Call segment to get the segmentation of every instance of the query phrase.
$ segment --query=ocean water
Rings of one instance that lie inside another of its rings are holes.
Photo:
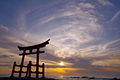
[[[86,78],[74,77],[76,78],[66,77],[67,78],[62,78],[58,80],[112,80],[109,78],[93,78],[95,79]]]

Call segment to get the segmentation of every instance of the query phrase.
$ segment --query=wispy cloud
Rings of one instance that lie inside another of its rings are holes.
[[[80,52],[78,53],[80,53],[82,57],[98,57],[109,55],[114,54],[118,54],[119,53],[119,49],[120,45],[119,44],[120,40],[119,39],[117,40],[110,41],[106,43],[103,43],[95,45],[91,45],[87,47],[79,49]],[[114,47],[112,47],[113,45]],[[115,47],[115,46],[116,46],[117,47]],[[93,55],[94,53],[94,56]]]
[[[0,24],[0,30],[4,30],[8,31],[9,30],[8,27],[5,26]]]
[[[102,25],[101,25],[98,23],[99,19],[94,15],[98,14],[94,8],[95,8],[95,6],[89,3],[82,2],[77,4],[75,3],[71,3],[66,5],[64,8],[56,10],[57,11],[53,14],[49,14],[49,15],[38,20],[35,25],[51,24],[54,24],[54,21],[65,18],[64,20],[68,21],[66,22],[62,22],[56,23],[59,25],[55,25],[54,28],[49,29],[51,30],[48,30],[49,35],[47,36],[52,38],[52,42],[51,43],[58,47],[56,48],[58,49],[54,49],[54,54],[57,56],[65,58],[66,57],[70,57],[74,55],[75,54],[80,57],[93,57],[91,54],[94,54],[94,57],[105,56],[106,55],[110,54],[114,52],[116,52],[119,50],[113,50],[113,48],[108,48],[108,45],[112,45],[118,41],[113,41],[105,43],[103,43],[95,45],[91,45],[84,48],[79,48],[80,45],[84,44],[89,43],[96,40],[100,36],[94,37],[96,36],[91,35],[91,33],[97,34],[99,35],[102,30]],[[107,1],[102,0],[101,3],[101,4],[106,5],[113,5],[110,2],[106,0]],[[83,10],[87,8],[91,8],[88,10]],[[35,29],[39,29],[41,28],[38,26],[39,28],[37,28]],[[32,36],[32,34],[29,34],[29,36]]]
[[[104,6],[113,6],[113,4],[108,0],[98,0],[99,3]]]
[[[10,51],[10,49],[6,48],[1,48],[0,46],[0,56],[8,57],[9,55],[9,57],[11,56],[15,56],[18,55]]]
[[[62,57],[64,53],[64,57],[66,52],[66,54],[73,54],[77,51],[74,48],[78,47],[80,44],[92,41],[94,38],[91,34],[90,36],[90,32],[96,32],[96,33],[100,31],[101,29],[101,25],[97,23],[98,20],[96,16],[92,15],[91,12],[92,11],[92,12],[96,13],[95,12],[92,8],[91,10],[91,11],[87,11],[82,10],[81,7],[87,8],[89,7],[93,8],[93,5],[87,3],[83,3],[86,4],[86,7],[85,5],[84,7],[82,2],[79,6],[75,5],[76,4],[71,4],[66,7],[67,8],[61,9],[57,12],[59,13],[53,14],[55,15],[52,14],[49,19],[47,16],[47,20],[44,21],[48,21],[45,23],[49,23],[52,20],[63,19],[61,18],[65,17],[70,19],[66,21],[68,22],[64,22],[63,25],[58,25],[61,27],[55,27],[55,28],[50,30],[49,33],[51,36],[53,40],[54,38],[54,44],[58,46],[62,46],[59,48],[61,48],[60,50],[56,50],[55,53],[55,54],[59,54],[59,56],[61,55]],[[70,41],[71,45],[66,43],[69,43]],[[67,55],[65,56],[70,56],[68,55]],[[50,18],[53,17],[55,18]],[[61,33],[62,31],[62,35]],[[70,50],[72,51],[69,51]]]
[[[120,16],[120,9],[119,11],[115,13],[115,14],[111,19],[110,21],[113,21]]]
[[[6,58],[15,57],[12,55],[8,55],[10,56],[6,55],[0,55],[0,58]]]
[[[107,59],[103,60],[100,60],[92,62],[92,65],[99,66],[109,66],[116,67],[120,67],[120,62],[119,64],[120,60],[120,59]]]
[[[84,8],[95,8],[95,6],[89,3],[84,3],[82,2],[78,5]]]

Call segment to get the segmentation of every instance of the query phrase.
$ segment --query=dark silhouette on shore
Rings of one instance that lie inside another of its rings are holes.
[[[46,46],[48,44],[49,44],[50,39],[48,39],[48,40],[40,44],[35,45],[31,46],[22,47],[18,46],[18,49],[21,51],[23,51],[23,53],[18,55],[22,56],[21,64],[19,65],[15,63],[17,62],[14,62],[12,72],[10,77],[14,79],[14,73],[18,73],[18,75],[19,73],[18,78],[22,78],[21,77],[23,78],[22,73],[23,73],[26,75],[23,77],[27,78],[31,78],[31,74],[36,74],[36,78],[39,78],[39,74],[42,74],[42,79],[45,78],[45,69],[44,71],[45,67],[45,65],[43,62],[42,65],[39,65],[39,54],[41,53],[45,53],[45,51],[40,51],[40,48],[42,48]],[[29,64],[25,66],[24,64],[24,60],[26,55],[31,55],[32,54],[36,54],[36,64],[32,64],[32,61],[29,61]],[[36,67],[36,71],[32,71],[31,67],[32,69],[32,67]],[[15,70],[16,67],[20,67],[20,70],[18,71]],[[42,68],[42,71],[40,72],[39,73],[39,68]],[[28,69],[25,71],[23,71],[23,67],[24,68]],[[33,50],[36,50],[34,53]]]

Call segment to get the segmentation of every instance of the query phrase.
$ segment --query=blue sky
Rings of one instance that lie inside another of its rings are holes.
[[[72,73],[78,76],[89,75],[87,76],[109,77],[119,77],[120,73],[120,37],[120,1],[118,0],[19,0],[21,1],[15,0],[0,0],[0,65],[1,69],[0,76],[6,76],[10,74],[11,66],[12,68],[13,59],[19,63],[21,58],[17,55],[20,53],[17,48],[18,45],[23,46],[27,46],[37,44],[42,42],[50,38],[51,39],[50,43],[45,49],[46,53],[42,55],[41,54],[42,60],[42,62],[45,62],[47,66],[48,70],[48,75],[49,75],[54,72],[58,73],[58,76],[63,75],[67,75],[65,76],[71,75],[73,75],[69,73]],[[59,61],[63,61],[65,65],[63,66],[67,68],[64,68],[63,67],[58,65]],[[26,62],[27,64],[27,60],[33,60],[36,58],[33,56],[28,56]],[[62,71],[60,72],[55,71],[59,68]],[[6,72],[1,68],[6,68],[7,72]]]

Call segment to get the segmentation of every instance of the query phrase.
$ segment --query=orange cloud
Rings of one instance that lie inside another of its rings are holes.
[[[68,75],[73,74],[73,72],[77,71],[88,70],[84,68],[46,68],[46,73],[49,75]],[[74,73],[77,74],[79,73]]]
[[[0,67],[0,74],[10,74],[11,70],[9,67],[7,67],[3,66],[5,67]]]
[[[46,60],[41,60],[41,62],[46,64],[47,65],[54,65],[52,66],[56,65],[54,66],[60,66],[60,62],[63,62],[64,66],[69,66],[73,65],[73,64],[69,62],[61,61],[57,62],[59,61]]]
[[[111,71],[120,72],[120,69],[110,68],[102,68],[107,71]]]

